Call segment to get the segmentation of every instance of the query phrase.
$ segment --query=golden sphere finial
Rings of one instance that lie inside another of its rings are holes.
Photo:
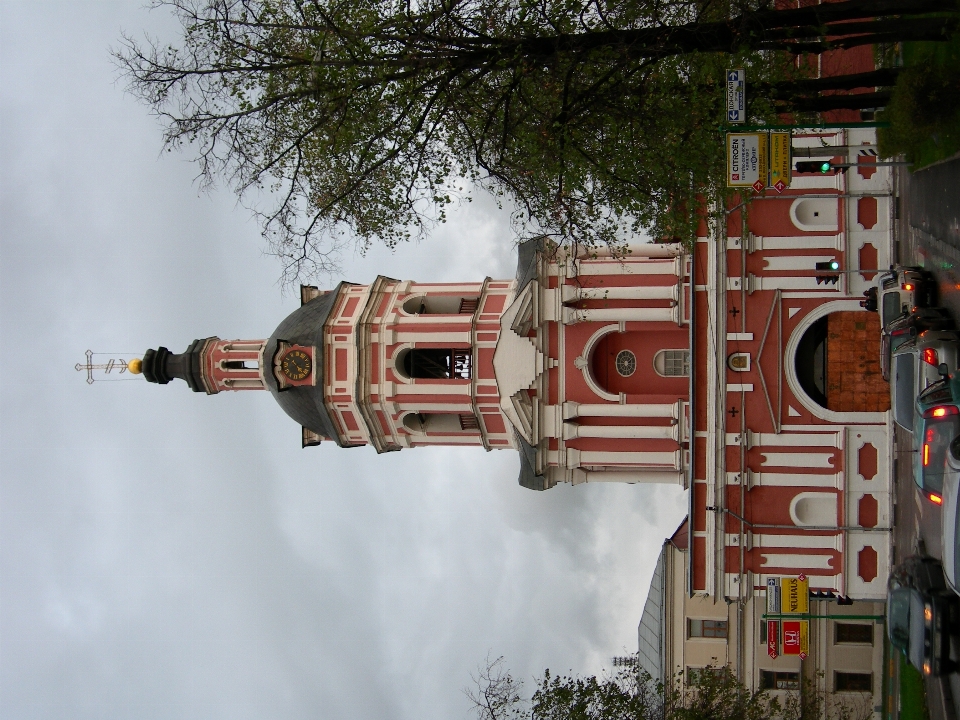
[[[127,363],[127,368],[131,374],[138,375],[142,373],[142,360],[139,358],[134,358]]]

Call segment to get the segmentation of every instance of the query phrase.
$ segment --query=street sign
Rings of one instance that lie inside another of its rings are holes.
[[[778,577],[768,577],[766,583],[766,610],[767,614],[780,614],[781,610],[781,591]]]
[[[743,68],[737,69],[730,69],[726,71],[727,85],[727,95],[726,99],[727,121],[730,123],[744,123],[746,119],[745,102],[745,72]]]
[[[783,630],[783,654],[786,656],[798,656],[802,660],[807,657],[809,650],[809,621],[805,620],[785,620],[782,622]]]
[[[792,156],[791,136],[790,132],[761,132],[727,133],[726,137],[727,149],[727,187],[753,187],[759,194],[765,187],[773,188],[780,194],[790,185]]]
[[[750,133],[727,133],[727,187],[751,187],[760,181],[762,190],[768,179],[768,137],[766,132],[754,132]]]
[[[775,659],[779,654],[779,622],[774,620],[767,620],[767,650],[770,658]]]
[[[770,167],[769,186],[775,188],[779,194],[790,184],[791,176],[791,134],[787,132],[770,132],[770,139],[769,162]]]
[[[781,578],[781,585],[783,596],[781,612],[785,614],[805,614],[809,612],[809,584],[807,578],[802,575],[798,578]]]

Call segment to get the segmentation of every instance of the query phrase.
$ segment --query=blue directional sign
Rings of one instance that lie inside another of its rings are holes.
[[[737,69],[730,69],[726,71],[727,87],[726,105],[727,115],[727,121],[730,123],[743,123],[746,121],[745,100],[745,72],[743,68]]]

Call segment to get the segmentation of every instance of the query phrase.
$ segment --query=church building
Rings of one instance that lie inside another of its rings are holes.
[[[141,370],[148,381],[163,384],[180,377],[196,392],[267,390],[301,429],[303,447],[329,442],[347,448],[369,445],[378,453],[427,445],[463,445],[519,451],[521,486],[543,492],[560,483],[670,483],[690,489],[689,593],[738,600],[764,589],[767,576],[806,575],[812,587],[866,600],[884,598],[891,550],[891,448],[887,385],[879,374],[879,317],[861,307],[862,294],[890,259],[890,171],[875,163],[873,128],[815,130],[793,135],[794,150],[832,148],[834,162],[854,165],[848,173],[796,175],[786,192],[758,197],[749,208],[710,214],[726,222],[704,223],[693,250],[671,243],[634,244],[619,258],[594,249],[576,256],[535,239],[519,245],[517,277],[450,284],[427,284],[381,276],[368,286],[343,282],[329,292],[303,286],[300,305],[266,340],[199,339],[178,355],[162,347],[145,353]],[[833,261],[840,268],[827,279],[818,268]]]

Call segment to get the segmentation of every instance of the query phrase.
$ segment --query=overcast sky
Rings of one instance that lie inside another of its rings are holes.
[[[679,488],[628,486],[561,486],[540,494],[517,486],[518,458],[512,451],[418,449],[378,456],[371,449],[300,448],[300,430],[265,393],[194,395],[178,380],[164,387],[139,381],[87,384],[74,368],[86,349],[132,356],[162,344],[179,353],[196,337],[265,338],[299,302],[280,293],[278,263],[263,254],[259,229],[227,189],[200,194],[188,156],[160,153],[160,130],[145,108],[126,95],[108,55],[122,30],[170,36],[170,18],[128,2],[0,2],[0,646],[0,715],[4,718],[281,718],[453,720],[470,717],[461,690],[487,654],[504,655],[511,669],[529,682],[545,668],[593,674],[610,666],[610,656],[635,651],[637,626],[660,545],[681,520],[687,503]],[[483,199],[457,213],[425,243],[345,258],[343,279],[369,283],[378,273],[423,281],[470,281],[514,275],[516,257],[505,214]]]

